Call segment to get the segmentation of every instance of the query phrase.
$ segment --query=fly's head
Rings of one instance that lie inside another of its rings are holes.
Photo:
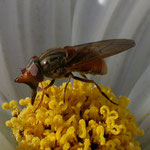
[[[20,75],[17,79],[16,77],[15,82],[22,83],[24,83],[28,85],[34,90],[36,90],[38,86],[38,83],[44,80],[44,78],[41,67],[39,59],[37,56],[33,56],[30,60],[27,66],[25,66],[27,67],[21,70],[22,74],[23,75]]]

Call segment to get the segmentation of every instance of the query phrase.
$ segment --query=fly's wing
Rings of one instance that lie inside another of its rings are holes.
[[[114,39],[110,40],[106,40],[90,43],[74,46],[74,47],[76,50],[76,51],[80,50],[78,51],[82,51],[82,49],[86,49],[87,48],[94,51],[99,51],[100,54],[102,58],[105,58],[119,53],[127,50],[135,46],[135,42],[133,40],[125,39]]]
[[[107,68],[105,63],[103,59],[104,58],[117,54],[126,50],[127,50],[135,45],[135,43],[133,40],[121,39],[115,39],[111,40],[108,40],[91,43],[89,43],[81,45],[66,47],[64,47],[68,56],[66,65],[65,65],[68,70],[73,70],[73,71],[89,73],[94,74],[104,74],[107,72]]]

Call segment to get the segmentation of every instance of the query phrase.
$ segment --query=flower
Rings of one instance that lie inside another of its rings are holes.
[[[19,1],[15,0],[11,1],[2,1],[1,5],[0,40],[0,63],[1,68],[0,75],[1,79],[0,84],[0,103],[7,102],[12,99],[18,100],[31,95],[30,90],[22,85],[14,84],[14,78],[16,78],[20,72],[20,69],[24,67],[29,59],[34,55],[39,56],[44,50],[56,47],[70,45],[75,45],[102,40],[121,38],[134,39],[137,45],[133,49],[118,55],[107,58],[108,74],[103,77],[90,77],[98,83],[106,86],[109,85],[117,97],[124,95],[131,99],[129,107],[131,111],[136,117],[139,127],[145,131],[144,136],[137,138],[141,145],[142,150],[149,150],[150,148],[149,138],[150,132],[150,119],[149,115],[150,111],[150,63],[149,64],[150,48],[149,40],[150,34],[150,17],[149,13],[150,3],[148,0],[137,1],[125,0],[127,1],[93,0],[81,0],[43,1]],[[1,109],[0,114],[1,125],[0,123],[0,133],[1,142],[3,145],[3,149],[13,150],[15,146],[14,140],[9,129],[5,126],[4,122],[10,118],[10,114]],[[61,81],[57,81],[56,85],[60,85]]]
[[[46,150],[54,149],[56,150],[60,149],[67,150],[78,150],[85,149],[83,150],[98,149],[106,150],[123,149],[129,149],[139,150],[141,149],[138,142],[134,138],[137,136],[141,136],[145,133],[139,129],[136,123],[136,118],[132,115],[130,111],[127,107],[130,102],[130,100],[124,96],[121,96],[118,100],[116,97],[111,91],[109,87],[100,86],[102,90],[113,102],[118,103],[118,105],[114,105],[103,96],[96,87],[92,87],[92,83],[83,83],[79,81],[74,81],[73,87],[70,82],[65,93],[65,102],[64,99],[64,88],[66,83],[59,87],[53,86],[45,90],[38,91],[35,101],[35,105],[31,105],[31,98],[27,98],[19,100],[19,104],[26,107],[20,110],[15,100],[3,104],[3,109],[10,109],[12,113],[12,118],[6,122],[6,126],[10,127],[18,144],[17,149],[26,150],[26,149],[33,150],[39,150],[37,149]],[[49,83],[49,81],[44,81],[38,85],[41,87],[46,87]],[[42,95],[44,93],[44,97],[42,103],[40,103]]]

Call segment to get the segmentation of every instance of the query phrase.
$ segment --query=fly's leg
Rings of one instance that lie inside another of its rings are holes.
[[[37,92],[37,88],[33,89],[32,92],[31,103],[33,106]]]
[[[87,79],[86,75],[82,73],[79,74],[84,78]]]
[[[55,82],[55,79],[52,79],[52,80],[49,85],[48,85],[44,88],[42,88],[42,96],[40,101],[37,107],[34,112],[38,109],[42,102],[44,97],[45,91],[47,89],[52,86]]]
[[[116,105],[118,105],[118,104],[109,99],[109,97],[102,91],[100,87],[95,81],[84,78],[85,79],[75,76],[71,73],[73,79],[85,82],[90,83],[91,83],[95,84],[101,94],[106,98],[112,103]]]
[[[50,82],[51,83],[47,85],[44,89],[45,90],[52,86],[55,82],[55,79],[51,79],[53,80]]]
[[[69,75],[68,80],[65,86],[64,91],[64,96],[63,100],[65,103],[65,95],[67,88],[68,85],[71,79],[72,75]]]
[[[44,96],[44,91],[43,89],[41,99],[37,107],[34,111],[35,113],[36,111],[40,106],[43,100]]]

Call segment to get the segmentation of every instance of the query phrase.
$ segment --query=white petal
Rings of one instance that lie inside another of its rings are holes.
[[[119,0],[112,1],[104,0],[107,1],[103,4],[105,5],[101,5],[98,0],[93,1],[93,0],[83,0],[81,1],[77,1],[77,3],[75,9],[73,21],[72,39],[72,43],[75,44],[90,42],[91,42],[102,39],[104,34],[106,30],[110,19]]]
[[[12,146],[6,137],[0,132],[0,144],[2,149],[5,150],[15,150],[15,147],[12,147]]]
[[[15,150],[16,145],[16,141],[15,141],[14,137],[10,128],[6,127],[5,122],[10,119],[10,115],[11,116],[9,112],[5,110],[0,109],[0,122],[1,120],[0,127],[0,143],[1,147],[0,149],[2,148],[4,150]],[[0,108],[2,104],[2,103],[6,101],[6,97],[0,92]]]
[[[12,85],[12,82],[10,78],[9,70],[6,63],[5,54],[2,46],[1,39],[0,40],[0,66],[1,64],[0,68],[1,66],[0,73],[1,80],[0,85],[0,92],[5,93],[5,95],[8,95],[6,96],[5,97],[6,100],[8,98],[9,99],[13,97],[14,98],[16,98],[17,97],[15,93],[15,91]]]
[[[7,92],[9,99],[16,99],[15,92],[20,99],[28,95],[29,96],[31,92],[27,86],[22,84],[21,85],[14,83],[14,79],[19,76],[21,68],[24,68],[30,58],[34,55],[38,56],[45,50],[49,48],[58,46],[69,45],[71,38],[71,31],[72,19],[71,17],[72,13],[71,6],[74,7],[71,5],[71,1],[66,0],[60,1],[21,1],[14,0],[10,1],[1,2],[0,7],[0,30],[1,28],[0,37],[0,42],[2,49],[2,51],[0,47],[0,55],[3,59],[0,58],[1,68],[0,76],[4,78],[1,83],[0,87],[3,91]],[[5,60],[4,56],[5,54]]]
[[[149,143],[146,145],[145,146],[142,150],[150,150],[150,144]]]
[[[136,115],[138,117],[138,121],[140,121],[148,112],[149,114],[150,108],[149,110],[150,102],[150,91],[149,93],[150,89],[150,65],[147,69],[142,75],[135,85],[130,94],[129,97],[131,99],[131,103],[129,108],[131,109],[135,116]]]
[[[144,136],[140,137],[137,138],[140,143],[140,144],[143,150],[144,149],[145,150],[145,148],[147,148],[149,144],[150,147],[149,143],[150,137],[150,127],[149,129],[150,125],[150,116],[149,116],[141,123],[140,128],[143,129],[144,129]]]
[[[137,121],[139,124],[141,129],[144,129],[145,134],[144,135],[144,136],[140,138],[140,137],[138,138],[143,148],[149,143],[150,137],[149,138],[150,132],[150,99],[150,65],[145,72],[142,75],[135,85],[129,96],[129,97],[131,100],[131,105],[129,107],[133,114],[137,117]]]
[[[73,23],[73,29],[72,40],[73,44],[77,44],[81,43],[88,42],[105,39],[116,38],[128,38],[135,39],[137,44],[135,48],[121,54],[111,57],[107,59],[108,67],[108,74],[103,77],[96,77],[96,80],[100,82],[105,85],[110,85],[116,95],[128,95],[130,91],[142,73],[146,68],[149,63],[150,59],[148,59],[150,53],[149,49],[150,49],[149,43],[150,29],[148,28],[149,24],[150,17],[148,12],[150,5],[149,1],[145,0],[141,1],[107,1],[107,0],[103,3],[97,0],[97,1],[88,0],[88,1],[85,0],[81,1],[77,1]]]

